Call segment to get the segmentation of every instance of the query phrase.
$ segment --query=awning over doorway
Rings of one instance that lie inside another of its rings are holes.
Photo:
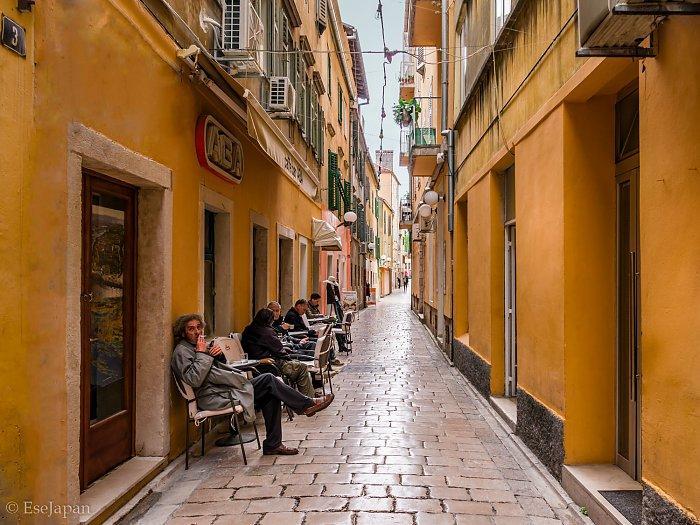
[[[342,244],[341,239],[332,226],[325,221],[314,218],[312,226],[313,241],[315,246],[327,251],[342,251]]]

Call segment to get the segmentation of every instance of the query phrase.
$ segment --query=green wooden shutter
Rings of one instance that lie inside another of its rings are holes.
[[[320,162],[322,165],[324,160],[323,151],[325,148],[325,117],[324,112],[319,103],[319,151],[318,157]]]
[[[339,209],[339,190],[337,182],[338,174],[338,154],[328,150],[328,210],[334,211]]]
[[[351,189],[351,185],[349,181],[343,181],[343,201],[344,206],[343,213],[348,212],[346,211],[351,211],[352,202]]]

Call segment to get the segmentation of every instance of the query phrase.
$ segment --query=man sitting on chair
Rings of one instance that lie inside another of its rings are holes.
[[[318,331],[311,328],[306,317],[306,313],[308,308],[308,303],[304,298],[296,300],[294,307],[290,308],[290,309],[285,316],[284,321],[293,326],[292,330],[297,331],[304,331],[311,336],[314,334],[318,335]],[[345,351],[345,337],[338,333],[336,336],[340,351]],[[338,366],[345,364],[336,358],[334,349],[331,348],[330,358],[333,365]]]
[[[314,397],[315,393],[307,365],[292,357],[292,353],[285,348],[272,327],[274,316],[273,312],[266,307],[257,312],[252,322],[242,331],[241,342],[243,348],[250,358],[258,360],[267,359],[273,359],[281,374],[298,387],[299,391],[309,397]]]
[[[306,317],[306,313],[309,305],[305,299],[301,298],[296,301],[293,307],[289,309],[284,318],[284,322],[292,326],[292,330],[295,332],[306,332],[307,336],[312,337],[318,337],[319,332],[311,327]]]
[[[173,326],[175,346],[171,361],[171,368],[178,378],[193,388],[196,395],[198,408],[202,410],[219,410],[227,408],[234,404],[242,406],[244,419],[249,423],[254,422],[256,408],[263,412],[266,431],[266,438],[263,443],[263,455],[291,455],[298,454],[298,449],[286,447],[282,442],[281,401],[300,414],[311,416],[330,405],[334,398],[333,394],[317,398],[311,398],[286,385],[271,374],[261,374],[250,380],[242,373],[216,358],[224,351],[218,346],[208,347],[204,337],[205,322],[199,314],[189,314],[178,317]],[[238,443],[239,437],[232,433],[228,442],[219,442],[220,446],[225,446]]]
[[[293,326],[284,322],[281,313],[281,307],[279,303],[273,301],[267,304],[266,308],[272,311],[274,316],[272,327],[279,337],[285,347],[290,348],[295,353],[303,354],[309,356],[314,356],[315,340],[308,337],[298,337],[289,335],[288,331]]]

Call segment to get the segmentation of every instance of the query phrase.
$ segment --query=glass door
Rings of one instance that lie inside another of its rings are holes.
[[[136,217],[136,189],[115,183],[85,172],[83,194],[81,346],[81,454],[80,477],[82,489],[114,467],[133,456],[134,443],[133,421],[135,305]]]

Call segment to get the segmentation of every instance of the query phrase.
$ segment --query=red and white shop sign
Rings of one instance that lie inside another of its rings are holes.
[[[228,130],[210,115],[201,115],[198,120],[196,130],[196,151],[198,160],[201,166],[223,179],[233,183],[240,183],[243,177],[244,163],[242,146],[239,140]]]

